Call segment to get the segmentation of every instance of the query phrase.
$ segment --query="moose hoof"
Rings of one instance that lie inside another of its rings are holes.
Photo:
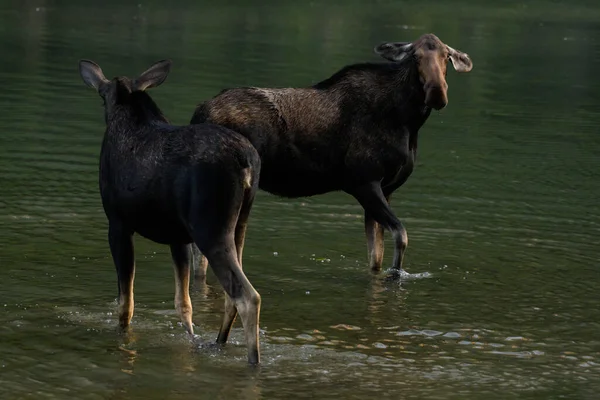
[[[410,275],[408,273],[402,269],[395,269],[391,268],[393,269],[388,270],[386,274],[385,281],[390,282],[394,281],[398,281]]]

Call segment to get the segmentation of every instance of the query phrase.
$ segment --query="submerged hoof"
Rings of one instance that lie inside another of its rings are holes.
[[[199,335],[195,334],[191,339],[193,347],[198,351],[204,351],[213,352],[222,350],[223,345],[217,343],[213,341],[209,340],[202,339]]]
[[[391,269],[387,271],[385,279],[386,282],[406,281],[419,279],[428,278],[432,277],[432,274],[428,272],[415,273],[411,274],[402,269]]]
[[[370,266],[370,270],[369,268],[370,273],[374,276],[379,275],[381,272],[381,267],[377,266],[373,267],[374,266]]]
[[[254,369],[258,369],[262,366],[261,365],[260,361],[256,360],[248,360],[247,364],[249,368]]]
[[[389,270],[388,270],[385,277],[385,281],[388,282],[398,281],[404,278],[406,278],[410,276],[411,275],[402,269],[391,269]]]
[[[117,334],[118,333],[124,335],[131,333],[132,329],[130,324],[125,324],[120,322],[116,327]]]

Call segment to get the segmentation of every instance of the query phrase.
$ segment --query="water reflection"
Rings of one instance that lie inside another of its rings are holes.
[[[127,329],[127,331],[122,334],[123,338],[121,343],[118,345],[118,349],[122,352],[123,357],[121,362],[122,366],[120,370],[125,373],[130,374],[134,374],[134,366],[137,356],[137,352],[135,349],[135,345],[137,341],[137,334],[131,329]]]

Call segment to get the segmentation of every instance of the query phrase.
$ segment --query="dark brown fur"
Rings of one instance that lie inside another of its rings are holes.
[[[399,272],[407,242],[406,231],[388,205],[387,199],[411,174],[416,159],[418,131],[428,118],[432,108],[439,109],[447,104],[446,64],[450,59],[458,71],[469,71],[472,65],[467,55],[445,45],[435,35],[426,34],[413,43],[384,43],[374,50],[392,63],[366,63],[347,66],[329,78],[311,87],[274,89],[249,87],[228,89],[197,107],[190,123],[212,122],[228,127],[249,138],[261,156],[262,164],[260,188],[274,194],[287,197],[309,196],[340,190],[353,195],[365,209],[365,222],[371,267],[376,270],[380,269],[383,250],[381,225],[392,232],[396,242],[396,250],[392,267]]]
[[[108,242],[117,272],[119,296],[119,323],[122,328],[128,328],[133,315],[135,263],[133,236],[138,234],[150,240],[170,246],[175,275],[175,306],[185,329],[193,335],[192,307],[189,291],[191,243],[204,253],[226,293],[225,312],[217,343],[225,343],[234,320],[239,312],[245,332],[249,363],[255,364],[260,362],[258,330],[261,298],[242,271],[242,253],[247,223],[260,176],[260,156],[245,137],[216,124],[171,125],[145,90],[163,84],[170,70],[171,62],[166,60],[156,63],[134,80],[122,76],[108,81],[99,65],[89,60],[81,60],[79,66],[82,79],[89,87],[94,88],[104,101],[106,128],[100,154],[99,178],[101,199],[108,222]]]

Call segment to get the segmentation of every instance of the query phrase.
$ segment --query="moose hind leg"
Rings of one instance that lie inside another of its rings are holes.
[[[117,274],[119,295],[118,302],[118,314],[120,327],[124,329],[129,326],[133,315],[134,307],[134,287],[135,265],[133,238],[133,232],[124,228],[120,222],[113,221],[109,221],[108,239],[112,257],[115,265]]]
[[[246,231],[247,227],[247,223],[254,198],[256,192],[252,189],[246,189],[242,206],[239,215],[235,229],[235,244],[238,262],[242,269],[242,257]],[[222,344],[226,343],[232,326],[237,315],[237,310],[235,307],[235,303],[226,293],[225,300],[225,309],[223,321],[217,339],[217,343]]]
[[[175,293],[174,304],[183,325],[187,332],[193,335],[192,310],[192,306],[189,293],[190,273],[190,263],[191,255],[189,246],[185,244],[173,244],[170,246],[172,258],[174,263],[175,287]]]
[[[204,255],[200,251],[196,244],[192,243],[190,245],[192,252],[194,279],[197,281],[205,281],[206,277],[206,274],[208,266],[208,261]]]
[[[225,293],[224,314],[222,322],[217,338],[216,342],[219,344],[224,344],[227,342],[230,332],[238,313],[237,309],[235,305],[235,301],[228,295],[230,294]]]
[[[205,253],[208,259],[211,267],[225,291],[231,302],[240,315],[244,330],[248,354],[248,362],[251,364],[258,364],[260,360],[258,335],[261,297],[251,284],[245,275],[238,261],[234,240],[222,241],[223,245],[217,245]],[[233,308],[229,307],[226,312]]]

